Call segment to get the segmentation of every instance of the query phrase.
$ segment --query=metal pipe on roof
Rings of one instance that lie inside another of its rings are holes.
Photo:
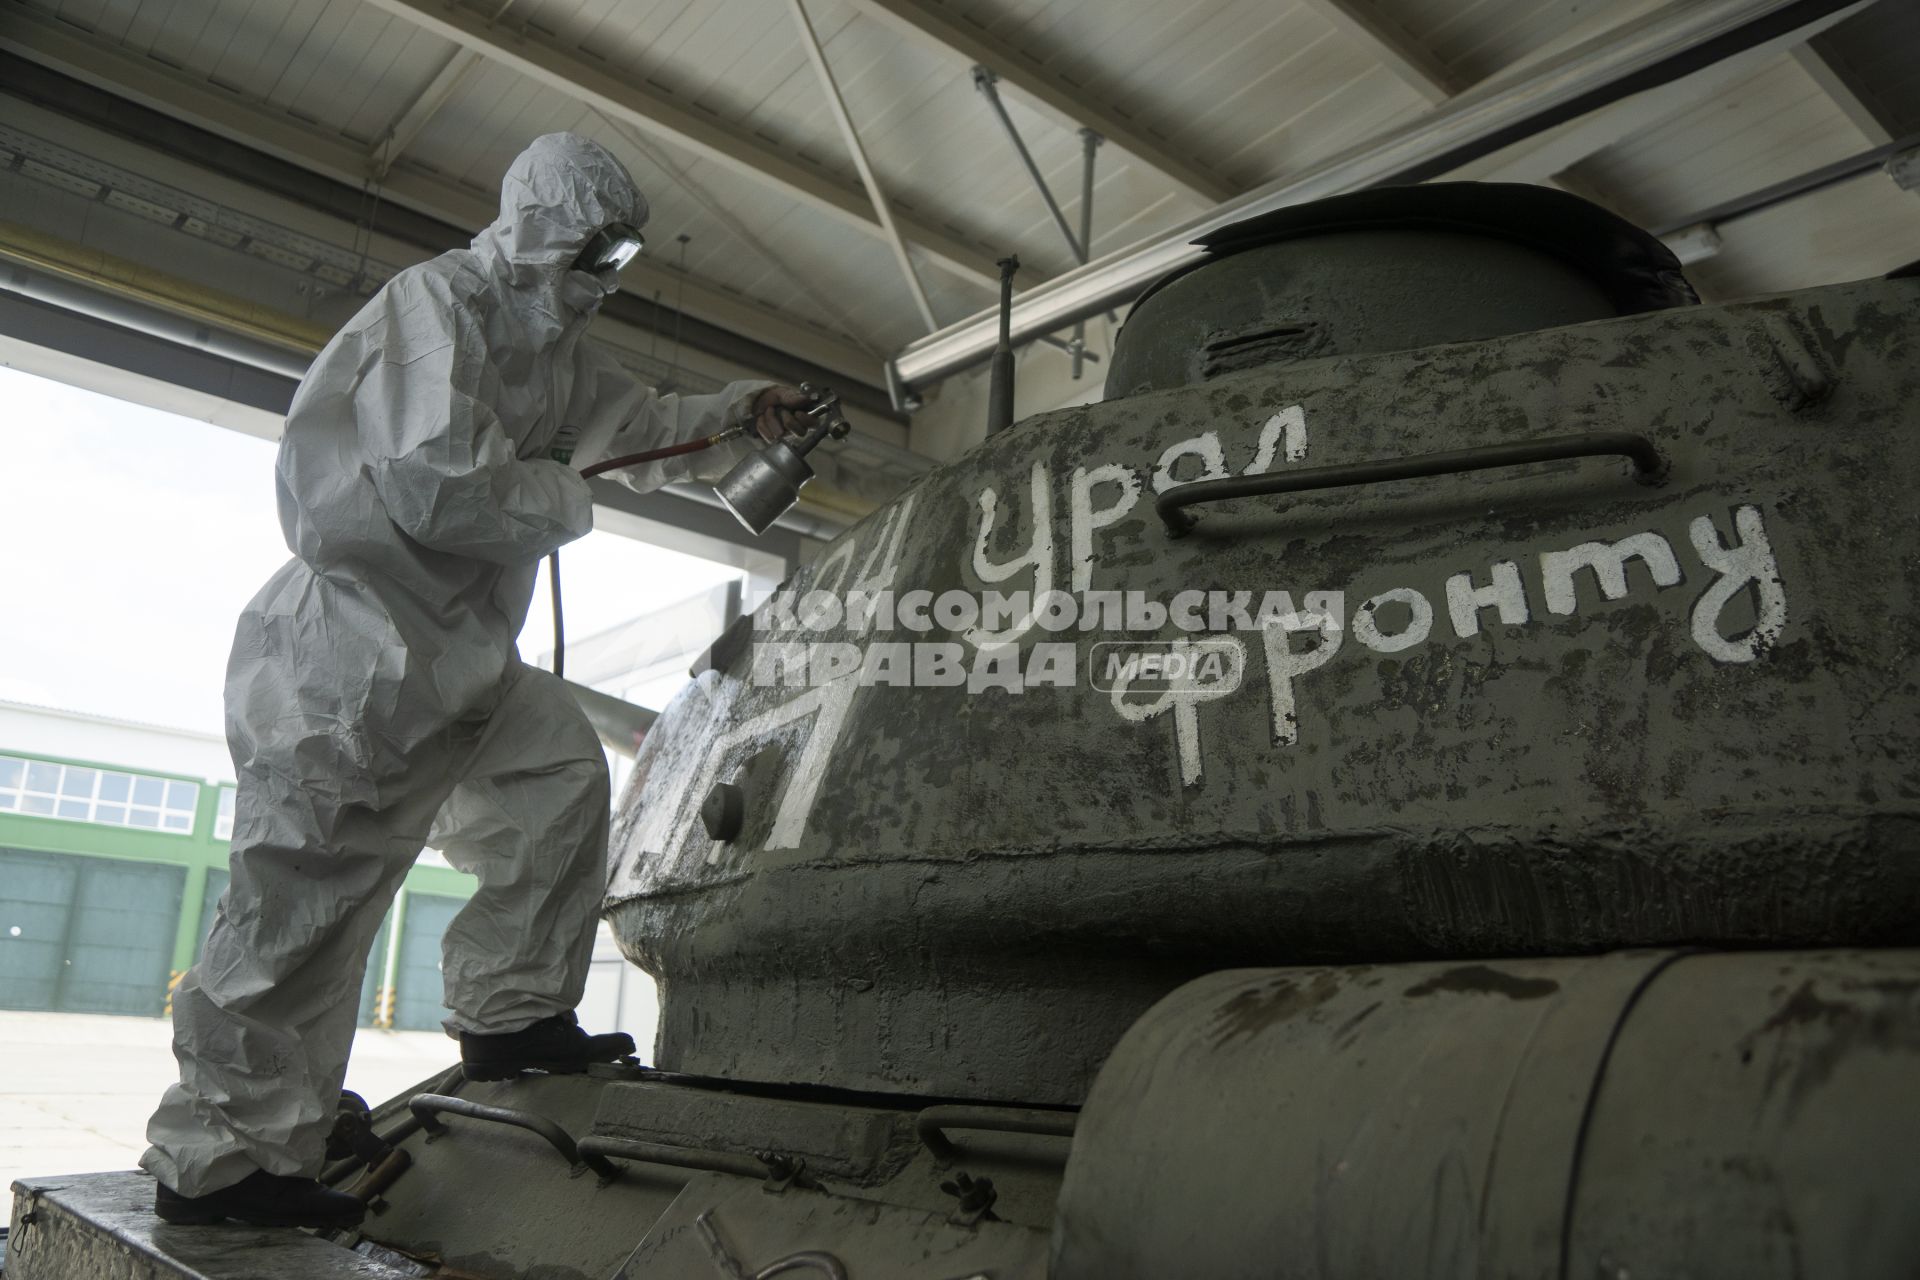
[[[1159,237],[1130,246],[1024,291],[1013,308],[1012,338],[1022,344],[1132,299],[1161,275],[1205,256],[1191,242],[1210,231],[1269,211],[1322,197],[1378,185],[1422,181],[1645,89],[1656,87],[1755,46],[1863,7],[1861,0],[1703,0],[1669,5],[1523,72],[1471,89],[1414,121],[1294,174],[1263,185]],[[890,362],[890,379],[906,389],[919,388],[987,360],[998,337],[998,312],[989,309],[904,347]]]
[[[1920,149],[1920,134],[1910,134],[1752,192],[1666,222],[1650,230],[1657,236],[1669,236],[1696,225],[1713,226],[1745,217],[1784,202],[1886,167],[1897,156]]]
[[[37,261],[30,267],[9,243],[0,242],[0,288],[27,298],[255,368],[296,380],[303,377],[312,358],[274,342],[232,331],[234,322],[204,310],[194,313],[114,287],[103,281],[83,281],[77,277],[43,270]],[[210,292],[197,300],[203,307],[212,296]]]

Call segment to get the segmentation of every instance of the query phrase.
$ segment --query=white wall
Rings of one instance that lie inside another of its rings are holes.
[[[0,749],[86,760],[136,769],[197,776],[212,782],[232,782],[234,773],[225,740],[219,736],[119,720],[0,700]]]

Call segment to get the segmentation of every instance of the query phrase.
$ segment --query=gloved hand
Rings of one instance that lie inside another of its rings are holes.
[[[792,387],[782,385],[767,388],[757,394],[751,405],[751,412],[754,428],[762,439],[770,443],[781,439],[783,435],[799,433],[804,430],[804,421],[797,411],[808,407],[813,401],[809,394]]]

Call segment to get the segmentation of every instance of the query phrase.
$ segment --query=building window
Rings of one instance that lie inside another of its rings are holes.
[[[236,791],[233,787],[220,787],[218,794],[218,805],[214,830],[214,837],[219,840],[231,840],[234,822]]]
[[[0,755],[0,811],[184,834],[191,834],[200,793],[199,784],[156,777]]]

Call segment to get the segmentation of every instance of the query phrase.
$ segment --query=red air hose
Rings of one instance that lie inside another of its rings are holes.
[[[655,449],[605,460],[582,469],[580,474],[586,479],[609,471],[702,451],[717,445],[744,433],[744,428],[735,427],[709,437],[701,438]]]
[[[706,450],[745,433],[745,427],[734,427],[711,436],[605,460],[581,469],[582,478],[591,478],[612,470],[639,465]],[[565,646],[558,549],[549,554],[548,561],[553,621],[554,646],[553,673],[563,677]]]

